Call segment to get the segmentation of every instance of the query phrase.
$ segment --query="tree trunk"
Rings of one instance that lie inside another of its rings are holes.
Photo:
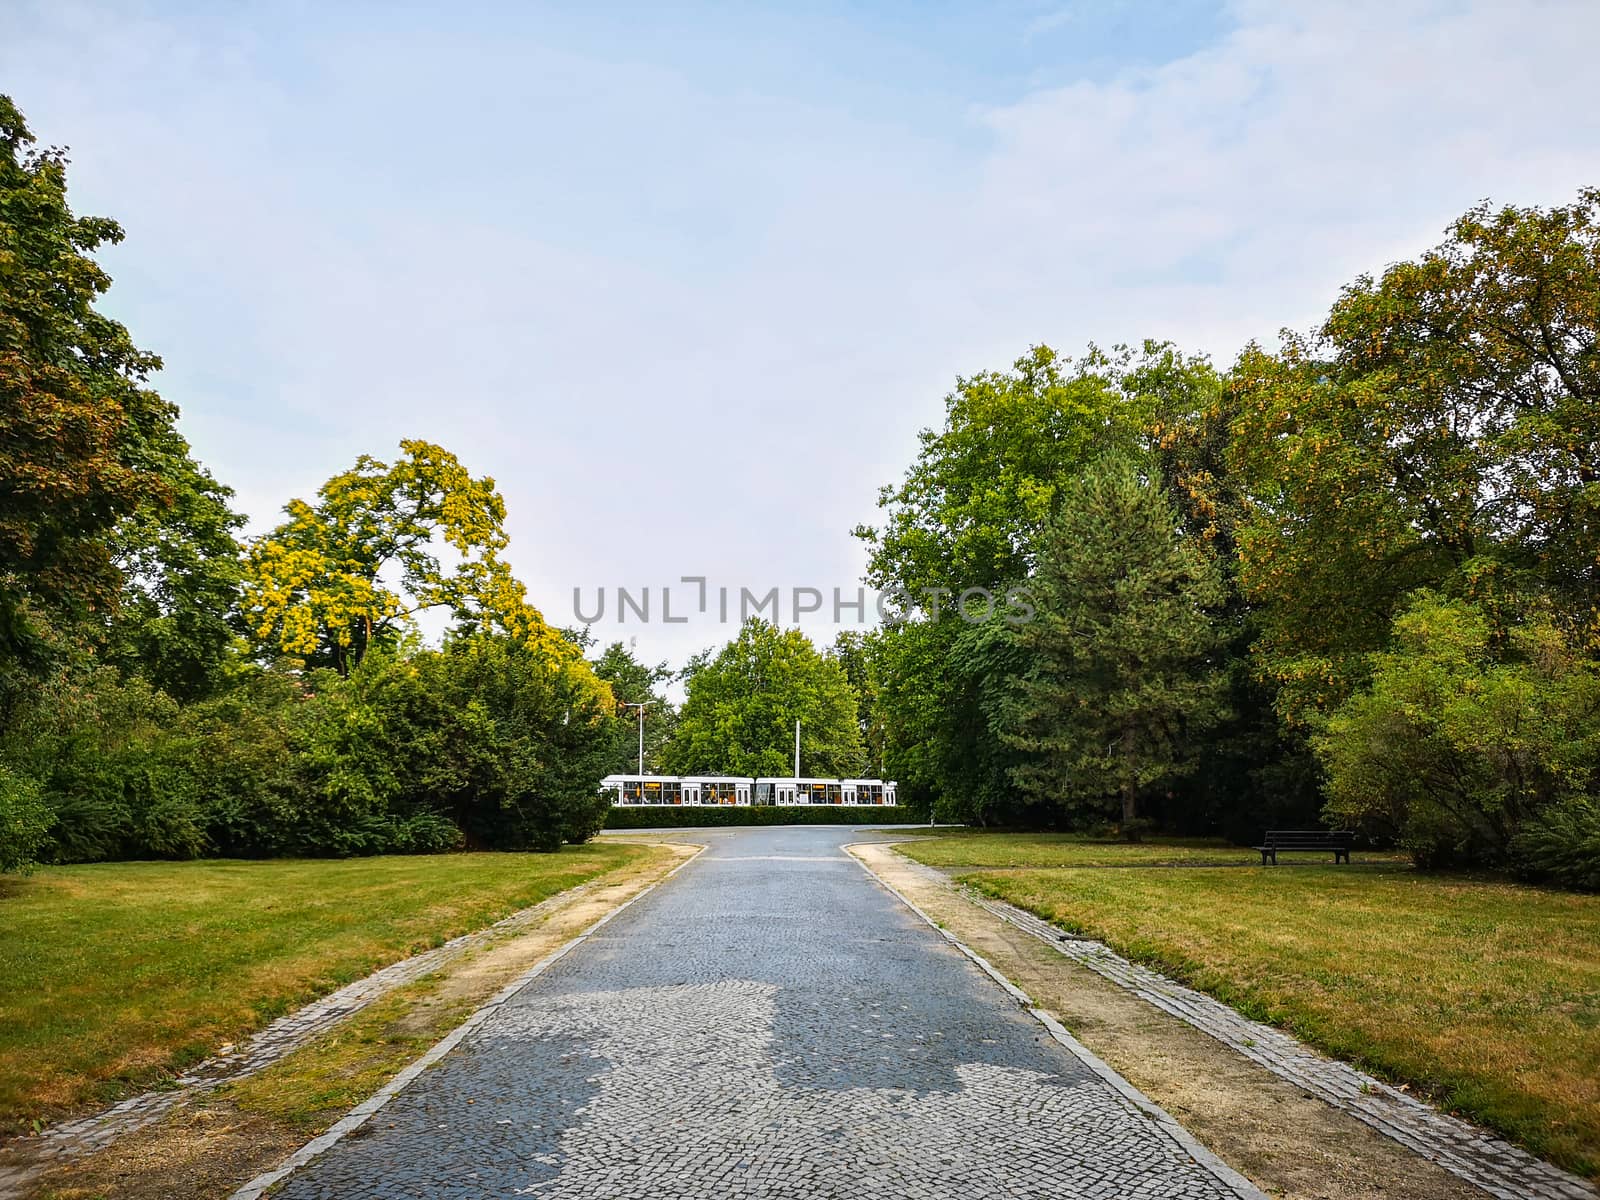
[[[1131,842],[1140,841],[1137,823],[1136,731],[1134,725],[1130,723],[1125,726],[1122,737],[1123,779],[1121,794],[1122,810],[1122,832],[1125,839]]]

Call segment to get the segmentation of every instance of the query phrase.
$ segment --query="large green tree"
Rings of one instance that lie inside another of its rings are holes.
[[[1589,189],[1572,205],[1549,209],[1478,206],[1452,225],[1446,242],[1421,257],[1350,285],[1314,337],[1290,337],[1276,356],[1250,347],[1235,368],[1231,459],[1250,501],[1239,535],[1243,587],[1262,607],[1262,668],[1281,684],[1285,712],[1293,719],[1327,712],[1365,678],[1369,652],[1382,647],[1408,594],[1425,585],[1484,603],[1506,591],[1530,586],[1555,592],[1591,647],[1600,647],[1600,190]]]
[[[0,701],[14,700],[20,687],[45,669],[60,638],[114,609],[122,582],[113,557],[112,533],[119,523],[143,504],[162,500],[169,494],[159,466],[138,453],[170,430],[177,411],[146,385],[160,359],[135,347],[126,328],[95,309],[96,300],[110,287],[110,278],[89,256],[100,246],[122,240],[122,229],[111,219],[73,215],[66,198],[66,156],[57,149],[38,150],[22,116],[9,98],[0,94],[0,690]]]
[[[1258,838],[1264,828],[1314,825],[1323,802],[1317,767],[1304,730],[1280,720],[1277,681],[1258,668],[1253,650],[1262,632],[1258,602],[1246,593],[1239,578],[1238,539],[1251,499],[1231,453],[1238,398],[1226,378],[1202,359],[1188,358],[1171,349],[1145,357],[1124,385],[1153,398],[1152,462],[1176,510],[1181,528],[1218,568],[1225,596],[1215,613],[1224,647],[1228,716],[1196,749],[1201,757],[1190,776],[1165,793],[1149,796],[1149,811],[1171,829],[1195,833],[1221,833],[1238,841]]]
[[[1037,614],[1016,634],[1029,663],[1018,680],[1004,740],[1028,756],[1010,772],[1020,788],[1040,803],[1064,808],[1079,818],[1093,818],[1115,804],[1126,835],[1137,836],[1141,793],[1174,782],[1194,761],[1198,739],[1221,718],[1221,677],[1217,661],[1221,643],[1213,611],[1225,595],[1216,566],[1181,531],[1175,510],[1161,489],[1131,460],[1116,458],[1098,463],[1061,490],[1059,510],[1041,538],[1038,566],[1029,584]]]
[[[1038,540],[1061,488],[1101,454],[1148,447],[1156,414],[1183,404],[1192,410],[1202,402],[1191,394],[1216,387],[1216,375],[1204,360],[1183,355],[1167,344],[1148,342],[1136,351],[1121,346],[1109,354],[1093,349],[1074,362],[1038,345],[1007,370],[961,378],[946,400],[943,427],[922,431],[918,455],[901,484],[881,490],[882,524],[855,531],[869,546],[868,581],[881,589],[905,589],[916,607],[912,620],[878,634],[871,649],[879,679],[878,710],[883,733],[885,770],[899,778],[912,798],[932,797],[943,818],[985,821],[1027,819],[1010,775],[1018,753],[999,738],[999,700],[1006,678],[1016,671],[1017,644],[987,622],[971,624],[954,611],[964,590],[983,587],[999,594],[1025,583],[1036,562]]]
[[[786,776],[791,773],[795,720],[801,721],[801,770],[810,777],[857,777],[864,768],[865,753],[858,722],[857,698],[839,662],[823,654],[798,630],[783,630],[753,617],[732,640],[713,655],[709,651],[692,659],[686,671],[687,695],[663,761],[670,773]]]

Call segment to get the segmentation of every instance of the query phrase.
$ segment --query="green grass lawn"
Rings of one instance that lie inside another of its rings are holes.
[[[0,878],[0,1131],[14,1131],[91,1101],[105,1101],[240,1039],[273,1017],[393,961],[499,919],[646,853],[642,847],[610,843],[565,848],[558,854],[476,854],[255,862],[121,863],[45,868],[29,878]]]
[[[1600,1174],[1600,896],[1544,891],[1493,878],[1425,874],[1397,862],[1234,869],[1082,870],[1059,866],[1075,853],[1054,835],[1033,838],[1036,869],[1027,869],[1028,835],[979,839],[1006,868],[962,876],[974,885],[1197,986],[1334,1054],[1411,1085],[1574,1170]],[[902,849],[920,860],[970,862],[979,849],[966,834]],[[1129,848],[1133,862],[1164,853],[1163,847]],[[1105,847],[1088,843],[1082,854],[1099,862]]]

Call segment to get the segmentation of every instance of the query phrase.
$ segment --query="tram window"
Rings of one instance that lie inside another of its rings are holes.
[[[835,804],[841,804],[843,800],[842,786],[839,784],[831,783],[824,786],[824,798],[826,803]]]
[[[755,787],[755,803],[762,806],[769,805],[773,802],[772,794],[773,788],[770,783],[757,783]]]

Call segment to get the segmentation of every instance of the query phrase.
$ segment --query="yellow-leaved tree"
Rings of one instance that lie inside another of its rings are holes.
[[[371,646],[396,642],[425,610],[446,609],[460,628],[501,632],[545,650],[559,663],[579,656],[526,600],[525,590],[500,556],[507,545],[504,501],[491,477],[473,478],[455,455],[435,444],[415,439],[401,441],[402,455],[390,465],[363,454],[351,469],[329,479],[319,490],[315,504],[296,499],[285,506],[288,520],[247,547],[242,609],[252,633],[266,650],[303,657],[310,666],[330,666],[347,675]]]

